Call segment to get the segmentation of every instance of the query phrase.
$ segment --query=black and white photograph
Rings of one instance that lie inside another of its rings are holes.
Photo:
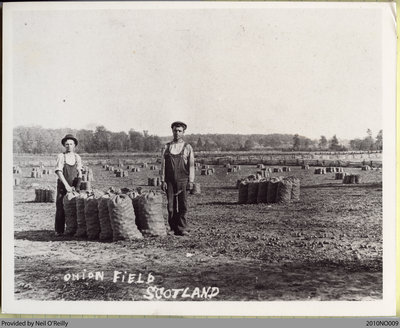
[[[396,16],[395,3],[273,2],[89,2],[3,3],[3,55],[2,310],[6,313],[60,314],[247,316],[340,316],[395,315],[396,131]]]

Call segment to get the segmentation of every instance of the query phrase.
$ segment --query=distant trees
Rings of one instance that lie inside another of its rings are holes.
[[[15,153],[30,153],[34,154],[59,152],[63,150],[60,141],[68,132],[74,134],[79,141],[78,150],[82,152],[92,153],[123,152],[158,152],[164,143],[171,140],[171,136],[161,138],[146,131],[141,132],[131,129],[127,133],[123,131],[117,132],[110,131],[104,126],[98,126],[93,130],[82,129],[78,130],[68,129],[45,129],[39,126],[31,127],[15,127],[13,133],[13,147]],[[251,135],[229,134],[185,134],[185,141],[191,144],[196,151],[247,151],[260,149],[269,150],[288,150],[301,151],[324,150],[340,151],[347,150],[335,134],[329,141],[325,136],[321,136],[319,140],[312,140],[298,134],[271,134],[267,135],[255,134]],[[381,150],[383,146],[383,140],[382,129],[374,139],[372,131],[368,129],[367,134],[364,138],[350,140],[347,146],[352,150]]]
[[[318,143],[320,149],[327,149],[328,143],[328,141],[325,136],[322,135],[319,141],[319,145]]]
[[[315,149],[315,141],[314,143],[311,139],[295,134],[293,137],[293,143],[292,150],[297,151],[308,151],[313,149],[314,147]]]
[[[130,143],[129,149],[132,151],[138,151],[136,152],[143,150],[144,146],[144,136],[143,134],[132,129],[129,132],[129,145]]]
[[[197,142],[196,145],[196,149],[201,150],[203,149],[203,143],[201,137],[199,137]]]
[[[13,133],[13,149],[15,153],[30,153],[34,154],[47,153],[54,153],[62,151],[61,139],[68,133],[74,134],[79,141],[78,148],[80,152],[94,153],[123,152],[136,151],[134,152],[159,151],[162,145],[161,138],[153,135],[149,135],[146,130],[142,133],[132,130],[128,133],[124,132],[113,132],[108,130],[103,126],[96,127],[94,131],[90,130],[54,129],[45,129],[41,127],[33,126],[35,127],[15,127]]]
[[[329,141],[329,149],[332,150],[338,150],[339,146],[339,142],[335,134]]]
[[[295,134],[293,138],[293,150],[299,150],[300,146],[300,138],[298,134]]]
[[[383,132],[381,129],[378,133],[375,140],[374,140],[372,131],[369,128],[367,131],[367,136],[363,139],[358,139],[360,138],[350,140],[350,148],[353,150],[382,150],[383,148]]]
[[[383,148],[383,133],[382,128],[378,133],[376,139],[375,145],[376,145],[377,150],[382,150]]]
[[[255,142],[253,140],[249,139],[248,138],[245,142],[244,146],[244,150],[248,151],[254,149],[255,145]]]

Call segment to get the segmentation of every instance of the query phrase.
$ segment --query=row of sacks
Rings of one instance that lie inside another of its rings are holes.
[[[33,168],[31,172],[31,178],[36,178],[41,177],[46,174],[49,175],[53,173],[52,170],[48,169],[38,168]],[[14,173],[21,173],[21,170],[17,171]]]
[[[215,173],[215,169],[213,168],[209,168],[205,169],[202,169],[201,171],[201,175],[213,175]]]
[[[235,165],[228,163],[223,166],[226,168],[234,167],[238,169],[236,170],[241,170],[241,166],[239,165]]]
[[[64,234],[82,238],[86,237],[91,240],[131,240],[140,239],[144,236],[164,236],[167,234],[162,210],[163,206],[162,194],[154,191],[148,191],[140,194],[135,191],[127,189],[123,192],[116,192],[111,189],[105,193],[97,191],[78,193],[74,191],[67,193],[64,197],[63,201],[66,223],[66,230]]]
[[[368,165],[365,165],[360,168],[364,171],[369,171],[374,169],[374,168]]]
[[[344,172],[344,169],[341,167],[326,167],[322,168],[317,168],[314,170],[314,174],[321,174],[332,173],[336,173],[336,172],[340,173]]]
[[[239,185],[239,197],[238,202],[241,204],[268,203],[288,203],[291,201],[296,201],[300,200],[300,179],[293,177],[281,178],[283,177],[275,178],[265,179],[257,181],[245,180],[241,181]]]
[[[114,172],[116,177],[128,177],[129,173],[128,175],[128,171],[121,169],[116,169]]]
[[[159,177],[151,177],[153,178],[148,178],[148,186],[161,186],[161,178]]]
[[[92,169],[88,167],[84,167],[82,170],[82,181],[94,181],[93,169],[92,171]]]
[[[361,179],[360,175],[356,174],[351,174],[349,175],[345,175],[343,178],[343,184],[357,184],[361,183]]]
[[[56,191],[53,189],[49,187],[45,188],[41,188],[35,189],[35,202],[55,202],[55,195]]]
[[[106,164],[101,167],[107,171],[112,171],[114,170],[114,166],[113,165]],[[128,165],[127,164],[126,169],[129,170],[133,168],[139,168],[136,166],[132,165]],[[148,164],[147,163],[143,163],[139,165],[141,169],[142,168],[147,168],[148,166]],[[119,163],[115,165],[117,167],[122,168],[125,166],[121,163]]]
[[[263,164],[257,164],[257,169],[264,170],[267,172],[290,172],[291,170],[291,168],[289,167],[278,167],[270,168],[272,167],[267,167]]]
[[[32,171],[31,174],[31,178],[41,178],[43,177],[43,173],[40,171],[34,170],[36,171]]]

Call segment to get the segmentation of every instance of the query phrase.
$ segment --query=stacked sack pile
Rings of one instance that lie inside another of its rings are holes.
[[[214,168],[210,168],[209,165],[203,165],[201,168],[201,175],[213,175],[215,173],[215,169]]]
[[[21,174],[22,171],[19,166],[13,166],[13,174]],[[15,187],[16,186],[20,184],[21,182],[21,181],[19,177],[15,177],[13,178],[14,182]]]
[[[227,172],[229,173],[234,172],[232,173],[237,172],[240,170],[241,170],[241,169],[240,165],[236,165],[230,166],[232,165],[228,164],[224,166],[227,167]]]
[[[79,193],[75,191],[69,192],[65,195],[63,200],[66,222],[66,235],[95,240],[134,240],[143,238],[143,236],[164,236],[167,234],[162,210],[162,194],[155,191],[151,191],[140,193],[126,188],[118,191],[110,189],[106,192],[101,192],[96,190],[90,191],[82,191]]]
[[[91,182],[94,181],[94,178],[92,169],[86,166],[82,168],[82,180],[80,185],[80,189],[83,190],[91,190]]]
[[[106,171],[110,171],[113,172],[114,171],[114,167],[111,165],[105,165],[104,167]]]
[[[43,172],[42,174],[42,169],[40,168],[33,168],[31,172],[31,178],[42,178]]]
[[[268,203],[288,203],[291,201],[296,201],[300,200],[300,179],[293,177],[281,178],[283,177],[266,179],[253,179],[251,176],[239,182],[238,183],[239,193],[238,202],[241,204]]]
[[[314,170],[314,174],[326,174],[326,168],[317,168]]]
[[[126,177],[128,176],[128,172],[127,170],[119,169],[115,169],[114,172],[116,177]]]
[[[46,168],[42,169],[42,174],[44,175],[48,175],[52,174],[52,170],[50,169],[44,169]]]
[[[361,169],[364,171],[368,171],[372,170],[372,167],[368,165],[364,165],[364,167],[363,165]]]
[[[148,186],[161,186],[161,178],[159,177],[151,177],[153,178],[148,178]]]
[[[86,166],[87,167],[82,168],[82,181],[94,181],[93,170],[90,168]]]
[[[356,174],[351,174],[349,175],[345,175],[343,178],[343,184],[359,184],[361,182],[361,178],[360,175]]]
[[[344,172],[344,169],[341,167],[327,167],[326,170],[327,173],[340,173]]]
[[[55,190],[49,187],[44,187],[46,188],[41,188],[35,189],[35,202],[55,202]]]

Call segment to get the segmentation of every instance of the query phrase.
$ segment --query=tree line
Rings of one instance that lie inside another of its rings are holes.
[[[72,134],[79,140],[78,148],[80,152],[91,153],[131,152],[149,152],[160,151],[162,144],[161,137],[149,134],[148,131],[139,132],[132,129],[128,132],[113,132],[108,130],[103,126],[98,126],[93,130],[79,129],[81,130],[71,129],[46,129],[38,126],[32,127],[24,127],[20,126],[13,129],[13,149],[14,153],[30,153],[34,154],[55,153],[62,151],[61,139],[67,134]]]
[[[14,153],[48,154],[60,152],[62,148],[60,141],[68,133],[75,135],[79,141],[78,149],[80,152],[91,153],[134,152],[159,152],[163,144],[171,140],[171,137],[161,137],[151,134],[147,131],[137,131],[132,129],[127,132],[113,132],[108,130],[103,126],[98,126],[93,130],[79,129],[48,129],[38,126],[28,127],[20,126],[13,129],[13,147]],[[245,151],[261,149],[272,150],[316,151],[321,150],[341,151],[352,150],[382,150],[383,146],[382,139],[382,129],[374,138],[369,128],[365,137],[351,140],[345,143],[341,143],[335,134],[329,141],[325,136],[321,136],[319,140],[313,140],[297,134],[270,134],[266,135],[260,134],[245,135],[237,134],[190,134],[185,136],[185,141],[191,144],[196,151]]]
[[[325,136],[321,136],[319,140],[317,145],[314,143],[313,148],[317,147],[318,150],[344,151],[353,150],[364,151],[379,150],[383,150],[383,132],[384,131],[380,130],[375,138],[374,138],[370,129],[367,130],[367,134],[363,139],[358,138],[350,140],[347,145],[342,145],[335,134],[329,141]],[[293,137],[293,150],[304,150],[310,147],[307,139],[305,139],[297,134]]]

